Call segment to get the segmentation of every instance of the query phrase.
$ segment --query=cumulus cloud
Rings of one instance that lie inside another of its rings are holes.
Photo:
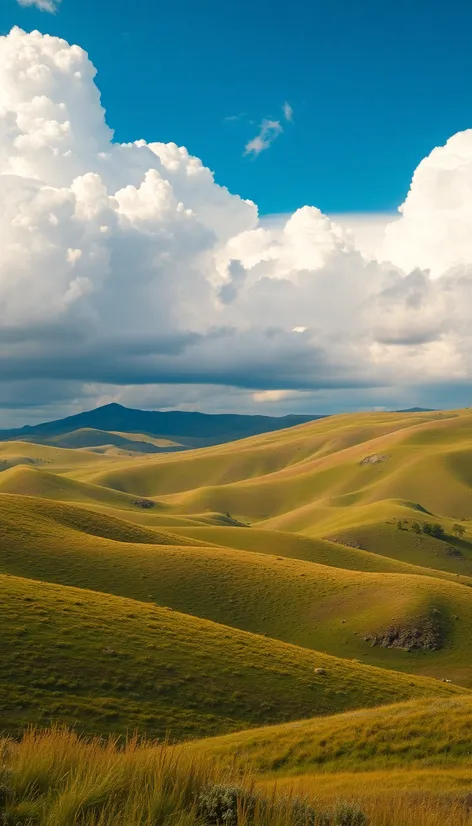
[[[281,132],[283,132],[283,128],[279,120],[264,119],[261,124],[258,134],[246,144],[244,154],[256,157],[263,151],[268,149]]]
[[[37,8],[42,11],[45,11],[51,13],[55,13],[58,9],[61,0],[17,0],[20,6],[29,7],[33,6]]]
[[[274,222],[259,220],[256,206],[216,183],[210,170],[181,146],[139,140],[124,145],[113,140],[95,83],[95,69],[83,50],[56,37],[15,29],[0,41],[0,346],[0,383],[18,409],[37,399],[42,419],[48,397],[56,409],[87,405],[110,394],[118,400],[150,406],[159,405],[159,386],[166,386],[166,395],[192,407],[266,405],[272,410],[309,412],[357,405],[388,406],[401,387],[401,406],[409,406],[441,387],[465,388],[472,375],[472,130],[457,135],[419,164],[399,217],[361,244],[345,219],[337,221],[308,205]],[[283,131],[279,121],[265,121],[246,151],[257,156]]]

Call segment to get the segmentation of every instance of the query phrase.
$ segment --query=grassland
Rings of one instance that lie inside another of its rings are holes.
[[[470,813],[461,795],[471,782],[472,597],[472,413],[468,410],[445,413],[367,414],[334,417],[233,443],[184,452],[138,453],[176,447],[141,433],[104,432],[61,434],[56,444],[0,443],[0,625],[1,631],[0,728],[16,734],[31,722],[43,726],[62,721],[88,734],[137,732],[180,739],[215,735],[192,746],[190,752],[227,767],[235,754],[244,754],[261,789],[315,795],[333,806],[335,793],[361,802],[376,826],[412,826],[406,812],[414,807],[414,825],[470,824]],[[445,535],[438,539],[421,531],[424,523],[440,523]],[[387,803],[395,797],[398,817],[393,820]],[[94,826],[112,825],[95,813]]]
[[[222,822],[211,800],[225,800],[224,810],[230,822],[258,826],[297,826],[302,822],[309,822],[315,826],[454,826],[470,826],[470,768],[456,769],[454,773],[436,769],[417,771],[403,772],[403,784],[398,772],[324,773],[312,778],[316,785],[316,798],[304,778],[280,778],[276,781],[220,764],[200,748],[174,747],[130,740],[124,748],[117,748],[115,742],[86,741],[63,729],[45,733],[29,732],[20,743],[6,743],[3,752],[2,801],[6,822],[38,826],[153,826],[157,823],[167,826],[198,826]],[[418,792],[417,784],[422,780],[435,785],[434,791]]]
[[[199,742],[194,746],[230,764],[235,757],[241,764],[268,777],[310,777],[315,773],[347,773],[409,769],[419,771],[434,769],[452,770],[460,766],[472,776],[471,749],[472,697],[466,696],[412,701],[375,708],[355,710],[329,717],[306,720],[236,733]]]
[[[388,672],[314,652],[151,605],[99,593],[2,575],[0,579],[0,626],[2,630],[2,692],[0,700],[2,727],[14,733],[30,722],[46,725],[62,721],[91,733],[138,731],[148,734],[181,738],[305,716],[423,696],[456,696],[463,690],[441,682]],[[317,667],[327,673],[316,674]]]
[[[472,684],[472,652],[469,631],[472,621],[471,588],[456,582],[422,575],[356,572],[301,560],[201,544],[197,540],[147,529],[91,512],[32,499],[26,502],[20,497],[5,497],[3,501],[4,524],[0,558],[1,569],[6,573],[104,592],[166,607],[307,648],[349,658],[356,657],[366,663],[451,679],[468,686]],[[413,626],[424,620],[436,621],[441,635],[441,648],[427,652],[373,647],[363,638],[393,624]],[[28,520],[19,521],[29,505],[32,511]]]

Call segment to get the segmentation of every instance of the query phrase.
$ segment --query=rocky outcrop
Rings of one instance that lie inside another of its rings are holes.
[[[362,465],[369,465],[378,464],[386,461],[389,459],[389,455],[376,454],[371,455],[367,456],[362,459],[359,464]]]
[[[370,642],[372,647],[379,646],[386,648],[398,648],[407,651],[434,651],[440,649],[443,644],[443,633],[440,624],[437,620],[430,618],[425,618],[409,625],[399,625],[391,626],[381,631],[369,633],[364,636],[364,642]]]

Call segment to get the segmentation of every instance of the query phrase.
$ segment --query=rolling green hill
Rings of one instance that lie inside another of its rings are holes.
[[[472,413],[468,411],[344,415],[201,449],[178,451],[180,438],[119,429],[101,430],[98,422],[57,433],[32,434],[51,443],[0,442],[0,635],[3,657],[0,678],[0,728],[15,735],[29,724],[65,723],[89,734],[123,734],[130,731],[179,740],[208,736],[188,748],[213,760],[249,762],[261,790],[314,795],[330,804],[339,795],[361,801],[374,826],[410,826],[411,816],[422,826],[470,826],[461,789],[470,787],[472,652]],[[433,801],[429,810],[417,801],[419,790]],[[432,523],[441,526],[437,536],[425,532]]]
[[[27,723],[67,722],[91,733],[124,732],[131,728],[154,735],[191,736],[304,716],[420,696],[456,696],[461,690],[436,681],[385,672],[313,652],[136,601],[9,576],[0,575],[0,622],[3,634],[0,715],[2,728],[14,732]],[[323,667],[327,673],[319,676],[314,669]]]
[[[443,579],[418,573],[373,573],[336,567],[299,559],[209,545],[195,539],[137,526],[119,519],[37,499],[4,495],[0,500],[4,515],[0,551],[1,570],[6,573],[113,594],[167,607],[247,631],[339,656],[393,669],[451,679],[465,685],[472,685],[472,643],[467,632],[472,622],[472,590],[452,577]],[[384,636],[392,627],[401,630],[407,641],[400,647],[384,647]],[[418,631],[417,642],[410,636]]]
[[[470,766],[470,730],[472,722],[472,696],[414,700],[399,704],[345,712],[341,714],[245,731],[199,742],[195,746],[228,761],[237,760],[264,774],[290,776],[303,775],[315,772],[377,771],[397,768],[452,767],[459,765]]]

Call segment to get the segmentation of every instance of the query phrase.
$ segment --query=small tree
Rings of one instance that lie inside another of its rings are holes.
[[[403,520],[398,519],[396,525],[397,525],[397,529],[402,530],[404,530],[404,527]]]
[[[416,533],[419,534],[421,533],[421,527],[419,523],[417,522],[413,522],[411,526],[412,530]]]
[[[422,530],[424,534],[430,535],[432,532],[432,527],[431,523],[423,523]]]
[[[452,527],[452,534],[458,538],[458,539],[462,539],[464,537],[465,533],[465,529],[461,524],[457,523],[455,523]]]
[[[438,523],[434,523],[431,527],[431,535],[439,539],[443,538],[445,534],[444,528]]]

